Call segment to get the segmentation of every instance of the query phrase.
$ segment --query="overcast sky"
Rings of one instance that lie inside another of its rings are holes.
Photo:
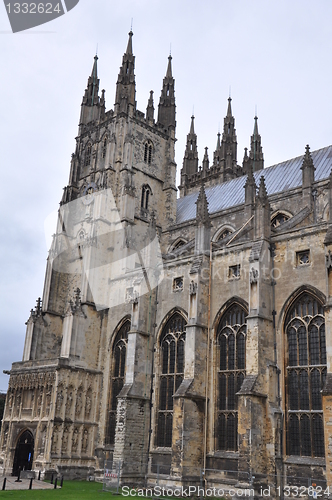
[[[50,212],[56,210],[68,179],[71,154],[74,150],[81,102],[98,43],[100,89],[106,89],[106,105],[109,110],[114,104],[116,80],[133,18],[133,46],[136,59],[136,84],[138,109],[145,111],[150,90],[154,90],[157,107],[171,43],[174,75],[176,82],[177,128],[176,161],[180,170],[193,107],[201,163],[205,145],[209,148],[210,160],[215,148],[218,129],[223,124],[230,87],[238,139],[238,163],[242,162],[243,150],[249,143],[256,105],[266,167],[302,154],[307,143],[315,150],[332,144],[332,2],[328,0],[198,0],[120,0],[80,0],[78,6],[57,20],[26,32],[12,34],[4,5],[0,4],[0,47],[2,76],[0,82],[1,191],[0,258],[1,271],[0,390],[7,390],[8,376],[1,373],[3,369],[10,369],[11,363],[22,359],[26,321],[37,297],[42,295],[47,250],[44,235],[44,221]]]

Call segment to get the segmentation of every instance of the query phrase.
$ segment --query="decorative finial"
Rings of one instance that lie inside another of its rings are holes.
[[[131,18],[131,27],[130,31],[132,32],[133,24],[133,18]]]
[[[170,51],[169,55],[171,56],[171,42],[170,45]]]
[[[231,84],[229,87],[229,98],[231,98]]]
[[[97,42],[96,51],[96,57],[98,54],[98,44]]]

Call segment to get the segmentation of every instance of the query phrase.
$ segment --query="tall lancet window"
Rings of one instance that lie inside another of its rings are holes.
[[[287,409],[286,420],[287,442],[287,454],[314,457],[324,457],[324,436],[321,391],[325,382],[327,368],[326,363],[325,323],[323,307],[319,300],[309,293],[302,293],[292,305],[287,315],[285,324],[286,342],[286,403]]]
[[[91,162],[91,157],[92,147],[90,142],[89,142],[86,147],[85,154],[85,159],[84,164],[85,166],[89,166]]]
[[[247,313],[240,304],[235,303],[228,308],[220,321],[217,332],[218,358],[217,383],[218,390],[217,407],[217,425],[216,448],[220,450],[231,451],[237,451],[238,445],[238,441],[237,437],[238,431],[238,407],[236,394],[240,389],[245,376],[246,326],[246,319]]]
[[[186,320],[176,312],[168,321],[163,330],[160,339],[160,358],[161,370],[159,381],[159,400],[156,445],[159,447],[171,447],[172,443],[173,404],[173,396],[179,387],[184,377],[185,328]]]
[[[110,390],[111,388],[109,403],[108,422],[106,434],[106,443],[112,445],[114,444],[116,423],[117,398],[124,384],[126,356],[128,335],[131,325],[130,321],[126,320],[117,333],[113,343],[112,352],[112,362],[111,371]]]
[[[106,136],[103,141],[102,146],[102,158],[105,159],[107,151],[107,144],[108,140],[107,136]]]

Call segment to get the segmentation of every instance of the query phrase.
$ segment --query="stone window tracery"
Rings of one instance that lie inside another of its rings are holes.
[[[233,232],[230,229],[226,228],[218,235],[216,242],[217,241],[221,241],[230,235]]]
[[[143,185],[142,188],[141,205],[141,209],[147,211],[149,207],[149,200],[152,193],[151,189],[149,185]]]
[[[246,311],[238,304],[234,304],[227,309],[220,322],[217,331],[217,339],[219,363],[217,370],[217,430],[216,449],[226,451],[237,451],[238,444],[237,433],[238,420],[237,403],[237,398],[236,394],[240,389],[245,376],[246,328]]]
[[[179,387],[183,379],[184,375],[185,330],[186,320],[179,313],[175,313],[168,321],[163,329],[160,340],[160,351],[161,373],[159,379],[159,398],[157,424],[156,445],[159,447],[171,447],[172,443],[173,404],[173,396]]]
[[[108,426],[106,434],[106,444],[114,445],[115,436],[117,403],[117,398],[124,384],[126,356],[128,337],[128,333],[131,327],[131,323],[128,319],[121,327],[116,335],[112,349],[112,368],[110,385],[111,389],[109,405],[108,420]]]
[[[285,323],[285,330],[287,343],[286,362],[286,395],[287,415],[286,419],[287,447],[287,454],[314,457],[324,457],[324,441],[323,418],[321,394],[327,372],[326,361],[325,323],[323,307],[317,299],[308,293],[303,293],[292,306]]]
[[[149,141],[148,140],[145,144],[144,149],[144,162],[150,164],[151,164],[152,160],[152,156],[153,148],[152,143]]]
[[[272,219],[271,222],[271,226],[272,228],[276,228],[280,226],[282,224],[290,219],[289,215],[286,215],[288,214],[282,212],[278,212]]]
[[[91,157],[92,147],[90,141],[87,145],[85,153],[85,159],[84,164],[85,166],[89,166],[91,162]]]

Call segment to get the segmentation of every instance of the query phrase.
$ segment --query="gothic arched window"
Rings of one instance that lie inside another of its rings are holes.
[[[159,379],[159,398],[156,443],[157,447],[171,447],[172,443],[173,402],[173,396],[179,387],[184,377],[185,328],[186,320],[179,313],[175,313],[168,321],[163,329],[160,339],[160,355],[161,371]]]
[[[89,166],[91,161],[91,154],[92,148],[91,143],[88,143],[86,147],[85,155],[85,159],[84,164],[85,166]]]
[[[245,376],[246,324],[246,312],[243,307],[234,302],[226,311],[222,317],[218,327],[217,334],[218,356],[219,360],[217,372],[218,381],[217,414],[218,425],[217,430],[216,448],[219,450],[232,451],[237,451],[237,430],[238,422],[237,399],[236,394],[240,389]]]
[[[324,457],[324,445],[323,416],[321,394],[327,372],[326,360],[325,323],[323,306],[315,297],[308,293],[302,293],[291,307],[285,322],[286,346],[286,403],[287,409],[286,420],[287,442],[287,454],[314,457]]]
[[[107,444],[114,444],[116,423],[117,398],[124,384],[126,356],[128,336],[128,332],[130,331],[131,324],[129,320],[126,320],[121,327],[116,335],[112,349],[112,362],[110,386],[111,390],[110,394],[108,418],[108,423],[106,435],[106,440]]]
[[[152,156],[153,148],[152,143],[149,141],[148,140],[145,144],[144,149],[144,162],[150,164],[151,164],[152,160]]]
[[[148,210],[149,206],[149,199],[152,194],[151,189],[149,185],[143,185],[142,189],[141,202],[141,208],[144,210]]]

